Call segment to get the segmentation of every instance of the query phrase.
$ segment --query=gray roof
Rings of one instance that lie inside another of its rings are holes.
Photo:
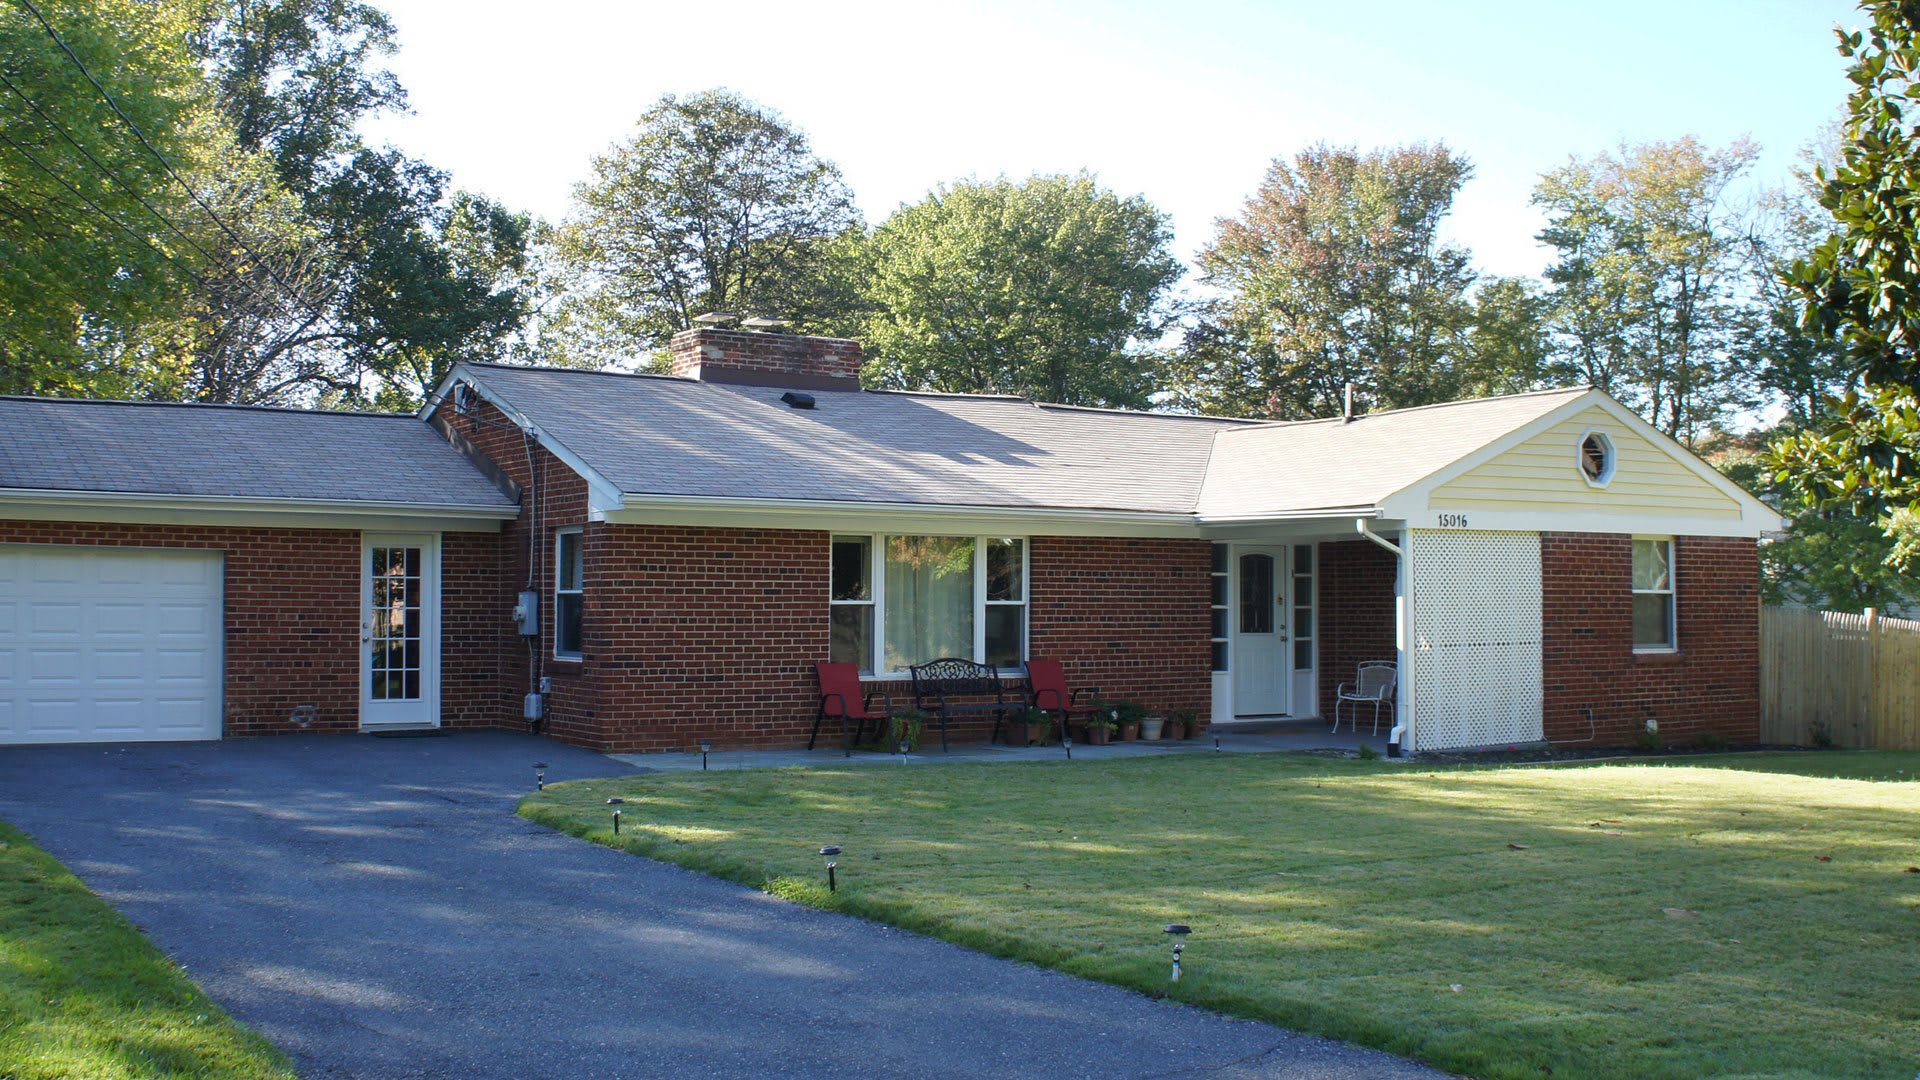
[[[1219,517],[1369,506],[1588,391],[1584,388],[1493,398],[1368,415],[1359,419],[1280,423],[1052,406],[1009,397],[866,391],[812,391],[818,407],[805,411],[780,403],[784,389],[697,381],[688,378],[471,363],[461,371],[559,443],[602,479],[627,494],[1148,512]]]
[[[1590,388],[1580,387],[1470,400],[1362,415],[1351,421],[1333,419],[1265,424],[1221,433],[1196,511],[1203,517],[1270,515],[1338,508],[1372,506],[1508,434],[1591,392]]]
[[[818,407],[806,411],[781,404],[782,388],[702,382],[684,378],[473,364],[465,372],[626,494],[1193,513],[1216,434],[1245,421],[1040,405],[1020,398],[865,391],[813,391]]]
[[[0,397],[0,489],[17,489],[294,500],[508,510],[518,505],[430,427],[410,414],[350,413],[251,407]]]

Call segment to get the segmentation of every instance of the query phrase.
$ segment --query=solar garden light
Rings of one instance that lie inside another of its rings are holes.
[[[898,741],[898,748],[902,764],[906,764],[911,747],[910,739],[903,737]]]
[[[1191,933],[1190,925],[1176,923],[1165,925],[1163,932],[1169,935],[1173,936],[1171,982],[1178,982],[1181,978],[1181,957],[1183,949],[1183,938]]]
[[[619,797],[612,797],[607,800],[608,805],[615,807],[612,811],[613,833],[618,836],[621,831],[621,822],[622,812],[618,807],[624,804],[624,799]]]
[[[830,892],[837,891],[836,873],[837,863],[835,859],[841,852],[841,847],[834,845],[820,847],[819,854],[826,859],[825,866],[827,871]]]
[[[544,784],[546,772],[548,765],[544,762],[535,762],[533,765],[536,775],[536,782],[538,790],[544,791]]]
[[[702,771],[708,771],[708,758],[713,746],[712,741],[708,739],[704,739],[699,742],[699,746],[702,757]]]
[[[1072,760],[1072,752],[1073,744],[1070,732],[1067,727],[1063,719],[1061,730],[1061,739],[1067,760]]]

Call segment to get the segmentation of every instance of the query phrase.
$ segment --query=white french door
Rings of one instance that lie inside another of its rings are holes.
[[[365,729],[439,726],[439,538],[434,535],[394,535],[366,534],[362,543],[361,726]]]

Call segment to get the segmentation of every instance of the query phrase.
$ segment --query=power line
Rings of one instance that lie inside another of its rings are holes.
[[[202,277],[173,254],[158,246],[147,236],[132,228],[100,206],[66,179],[37,158],[31,151],[0,130],[0,141],[11,147],[39,170],[59,183],[101,217],[176,266],[184,273],[202,287],[211,291],[211,287]]]
[[[118,175],[73,136],[70,131],[53,118],[36,102],[15,84],[4,72],[0,72],[0,83],[26,103],[29,108],[96,167],[101,174],[126,190],[149,213],[215,265],[219,264],[219,258],[209,251],[151,204],[137,188]]]
[[[145,148],[230,239],[254,259],[264,273],[293,300],[299,296],[299,292],[276,273],[270,261],[262,256],[237,232],[225,222],[197,190],[184,179],[87,67],[78,55],[61,37],[32,0],[19,0],[20,4],[33,15],[49,36]],[[309,302],[298,301],[315,316],[324,322],[332,322],[331,318],[316,305]]]

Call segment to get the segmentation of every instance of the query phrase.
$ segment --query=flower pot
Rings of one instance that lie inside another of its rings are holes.
[[[1097,724],[1087,727],[1082,734],[1082,741],[1089,745],[1105,745],[1109,743],[1113,732],[1103,724]]]
[[[1119,741],[1136,741],[1140,736],[1141,725],[1140,721],[1126,721],[1119,724],[1117,735]]]
[[[1031,726],[1024,722],[1009,722],[1003,726],[1003,741],[1006,746],[1025,747],[1032,741],[1032,734]]]
[[[1148,741],[1158,741],[1162,736],[1165,721],[1161,718],[1149,718],[1141,721],[1140,732],[1140,739]]]
[[[1185,722],[1177,720],[1168,720],[1166,726],[1165,737],[1170,740],[1184,740],[1187,736],[1187,726]]]

